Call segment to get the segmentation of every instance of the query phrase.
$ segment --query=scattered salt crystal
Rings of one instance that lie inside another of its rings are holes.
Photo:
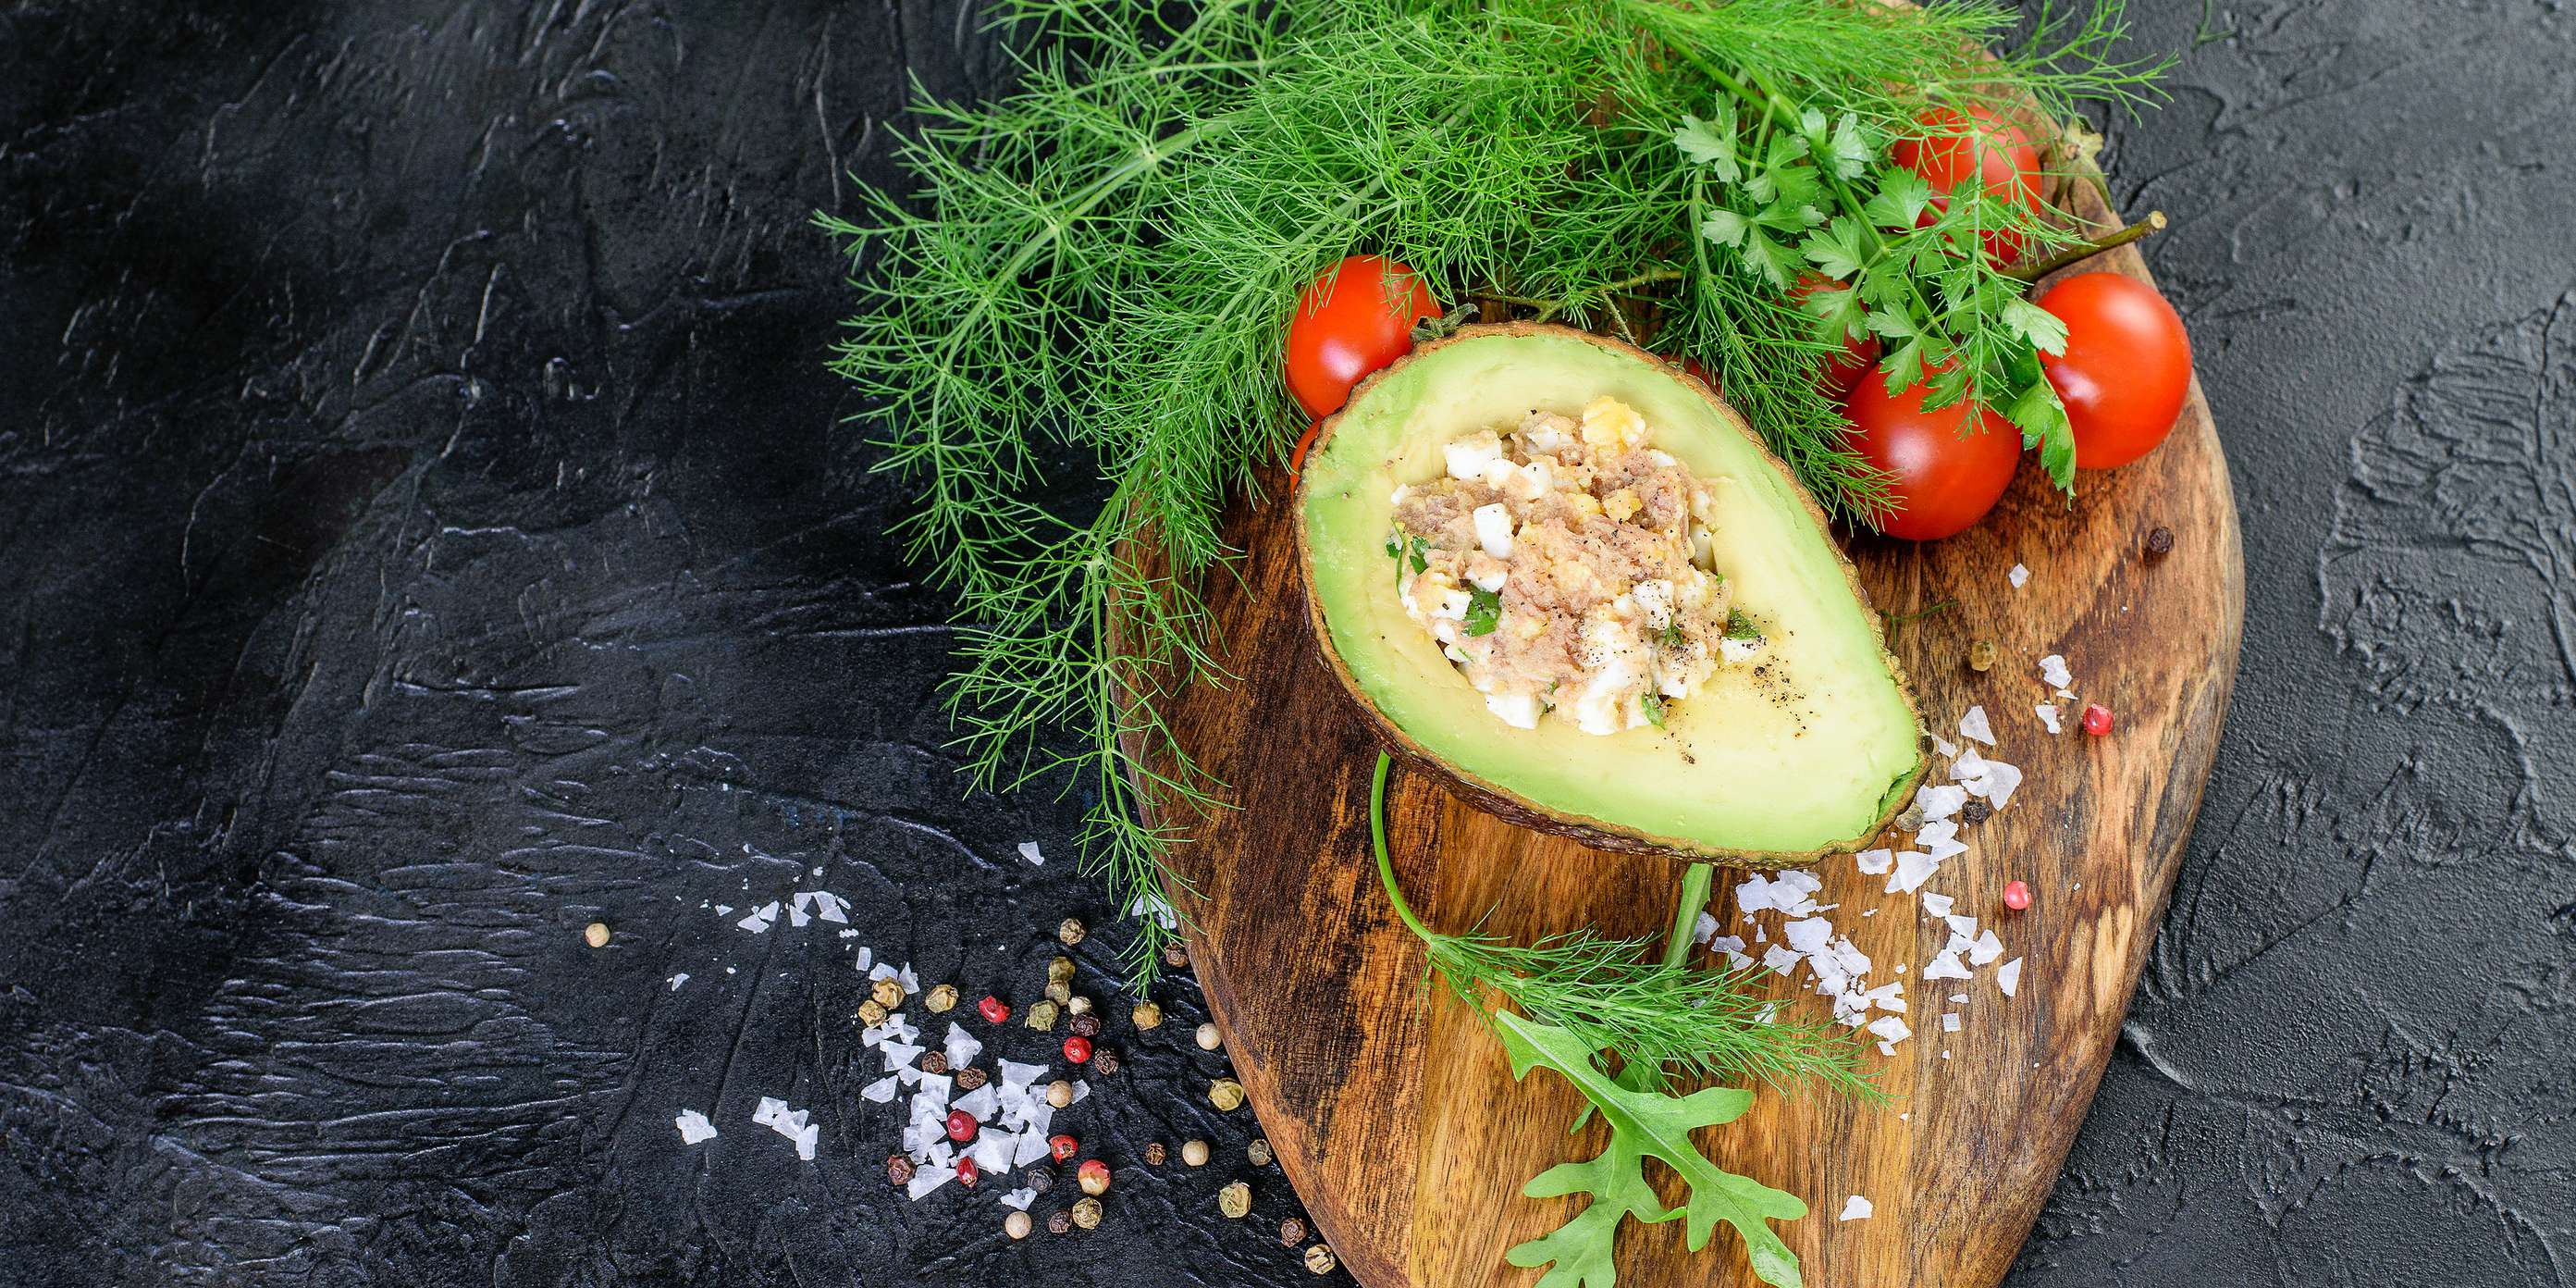
[[[1964,788],[1949,784],[1928,784],[1918,789],[1916,802],[1923,810],[1926,821],[1938,821],[1959,813],[1968,797]]]
[[[1840,1220],[1845,1221],[1870,1218],[1873,1214],[1874,1208],[1870,1200],[1856,1194],[1848,1197],[1840,1215]]]
[[[1894,1043],[1885,1041],[1881,1041],[1876,1044],[1879,1052],[1883,1056],[1892,1056],[1894,1052]]]
[[[951,1068],[964,1068],[972,1064],[983,1048],[983,1043],[966,1032],[959,1023],[953,1022],[944,1043],[944,1052]]]
[[[1782,928],[1785,942],[1792,948],[1803,954],[1814,954],[1824,951],[1831,942],[1834,929],[1832,922],[1823,918],[1806,918],[1785,923]]]
[[[1000,1198],[1000,1203],[1015,1210],[1025,1211],[1038,1195],[1034,1188],[1021,1188],[1004,1194]]]
[[[907,1186],[907,1198],[917,1201],[954,1178],[953,1170],[935,1167],[924,1167],[917,1170]]]
[[[873,960],[873,949],[868,946],[862,945],[857,952],[855,965],[857,970],[863,973],[870,972]]]
[[[1946,894],[1928,893],[1921,896],[1921,906],[1927,916],[1946,917],[1953,906],[1953,897]]]
[[[1952,1052],[1945,1050],[1940,1053],[1940,1058],[1944,1060],[1948,1060],[1952,1058]]]
[[[1997,985],[2008,998],[2016,995],[2020,977],[2023,959],[2016,958],[1998,968],[1996,974]]]
[[[1976,932],[1978,923],[1976,918],[1962,914],[1946,914],[1944,919],[1954,935],[1973,937]]]
[[[1866,1026],[1868,1030],[1890,1043],[1901,1042],[1910,1037],[1911,1031],[1903,1019],[1895,1015],[1886,1015],[1872,1021]]]
[[[1177,928],[1178,922],[1176,913],[1168,903],[1159,895],[1148,893],[1136,897],[1125,911],[1129,917],[1150,915],[1167,930]]]
[[[1763,964],[1778,974],[1789,975],[1802,959],[1802,955],[1788,948],[1775,945],[1769,949],[1763,959]]]
[[[733,911],[733,906],[728,904],[714,904],[713,911],[719,916],[723,916],[729,914]]]
[[[848,901],[840,896],[827,891],[816,891],[814,908],[817,919],[824,922],[847,925],[848,921],[847,915]]]
[[[1086,1079],[1073,1082],[1072,1103],[1079,1103],[1089,1095],[1090,1082]]]
[[[1694,945],[1708,944],[1713,938],[1720,925],[1712,914],[1702,910],[1698,915],[1695,923],[1692,941]]]
[[[2042,703],[2034,705],[2034,711],[2048,733],[2054,735],[2062,732],[2061,717],[2061,709],[2055,704]]]
[[[1939,735],[1933,735],[1933,742],[1937,753],[1945,757],[1954,757],[1959,754],[1960,748]]]
[[[799,1127],[792,1135],[800,1161],[812,1161],[816,1156],[819,1139],[819,1125],[809,1124]]]
[[[2023,780],[2023,771],[2015,765],[1997,760],[1991,760],[1987,762],[1989,772],[1985,781],[1985,798],[1994,809],[2001,810],[2009,801]]]
[[[2072,675],[2065,658],[2060,654],[2053,653],[2040,658],[2040,666],[2043,682],[2059,692],[2060,696],[2071,696]]]
[[[1047,1136],[1048,1123],[1039,1122],[1024,1130],[1016,1139],[1012,1155],[1011,1167],[1023,1167],[1047,1157],[1051,1151]]]
[[[720,1133],[703,1113],[694,1109],[681,1110],[675,1119],[675,1123],[684,1144],[693,1145],[715,1137]]]
[[[753,911],[736,923],[741,928],[756,934],[763,933],[770,928],[780,910],[780,904],[774,900]]]
[[[976,1142],[967,1152],[981,1171],[998,1176],[1011,1170],[1014,1152],[1018,1144],[1018,1139],[997,1131],[981,1133]]]
[[[1005,1059],[998,1060],[1003,1085],[1025,1087],[1032,1084],[1049,1070],[1046,1064],[1028,1064]]]
[[[1961,1004],[1967,1004],[1970,1000],[1969,994],[1964,993],[1954,993],[1949,995],[1949,1000],[1954,1003]]]
[[[1854,857],[1857,870],[1865,875],[1882,875],[1888,872],[1893,860],[1893,853],[1890,849],[1879,848],[1860,851]]]
[[[1713,950],[1724,954],[1733,968],[1739,970],[1747,969],[1755,965],[1754,960],[1745,953],[1745,940],[1740,936],[1716,936],[1709,943]]]
[[[1887,893],[1912,893],[1935,873],[1939,864],[1926,854],[1914,851],[1906,851],[1896,855],[1896,869],[1885,889]]]
[[[1956,954],[1945,949],[1926,966],[1921,977],[1927,980],[1948,978],[1955,979],[1971,979],[1971,973],[1958,959]]]
[[[981,1122],[991,1119],[998,1110],[998,1091],[990,1082],[955,1099],[950,1107],[952,1111],[964,1111]]]
[[[1993,746],[1995,742],[1989,718],[1982,705],[1972,705],[1960,722],[1959,729],[1962,737]]]
[[[911,964],[907,963],[901,967],[896,976],[898,982],[907,994],[917,994],[921,992],[919,979]]]
[[[689,972],[681,972],[670,976],[669,985],[671,991],[675,991],[690,978]]]
[[[1026,841],[1018,844],[1017,849],[1019,854],[1027,861],[1033,865],[1043,865],[1044,859],[1037,843],[1033,841]]]
[[[1961,1017],[1955,1013],[1947,1013],[1942,1016],[1942,1027],[1944,1032],[1959,1032],[1961,1027]]]
[[[2017,562],[2008,572],[2007,576],[2010,584],[2013,588],[2018,589],[2024,586],[2030,577],[2030,572],[2025,565]]]
[[[909,1065],[925,1051],[925,1047],[908,1043],[886,1042],[880,1048],[884,1057],[884,1068],[888,1073]]]
[[[1995,961],[2004,949],[1994,931],[1990,928],[1984,931],[1969,954],[1969,962],[1976,966],[1984,966]]]
[[[893,964],[885,962],[879,962],[867,969],[868,976],[871,980],[894,979],[898,977],[899,971]]]
[[[864,1087],[860,1094],[862,1099],[875,1103],[889,1103],[897,1093],[901,1079],[896,1075],[888,1075]]]
[[[1907,1011],[1907,1004],[1902,995],[1903,987],[1901,983],[1893,982],[1871,990],[1863,995],[1864,1000],[1877,1009],[1899,1012]]]

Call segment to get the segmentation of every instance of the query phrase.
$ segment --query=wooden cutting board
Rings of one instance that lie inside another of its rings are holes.
[[[1870,980],[1906,979],[1916,1037],[1870,1063],[1899,1102],[1882,1110],[1824,1094],[1763,1091],[1746,1117],[1701,1134],[1720,1164],[1804,1198],[1812,1215],[1777,1228],[1822,1288],[1983,1288],[2001,1278],[2034,1221],[2094,1093],[2167,898],[2218,740],[2241,639],[2243,581],[2238,526],[2216,434],[2196,383],[2180,424],[2161,449],[2126,469],[2081,477],[2071,505],[2027,467],[1997,513],[1972,532],[1925,547],[1860,537],[1850,550],[1880,610],[1896,618],[1947,600],[1955,606],[1889,628],[1932,730],[1952,737],[1971,703],[1991,712],[2003,758],[2028,772],[2019,795],[1925,886],[1996,929],[2024,966],[2018,997],[2003,998],[1988,967],[1967,983],[1916,981],[1947,934],[1844,857],[1818,864],[1833,918],[1878,965]],[[1228,524],[1241,575],[1210,579],[1210,603],[1234,681],[1177,696],[1166,713],[1234,807],[1209,818],[1168,819],[1197,838],[1179,851],[1196,888],[1190,942],[1211,1009],[1283,1168],[1345,1265],[1369,1288],[1532,1283],[1538,1272],[1505,1266],[1504,1249],[1558,1226],[1588,1198],[1524,1199],[1518,1187],[1548,1166],[1598,1152],[1601,1127],[1567,1135],[1581,1098],[1545,1069],[1516,1084],[1490,1031],[1445,993],[1423,991],[1424,955],[1377,889],[1365,813],[1375,743],[1319,660],[1307,623],[1284,502],[1238,506]],[[1667,860],[1602,853],[1503,824],[1398,769],[1388,822],[1404,889],[1430,923],[1453,932],[1474,924],[1525,941],[1591,924],[1613,934],[1659,936],[1668,925],[1684,868]],[[1693,1255],[1674,1222],[1623,1230],[1618,1257],[1623,1288],[1754,1283],[1731,1231]],[[2063,735],[2045,734],[2031,708],[2051,698],[2037,659],[2064,654],[2077,680]],[[2118,713],[2112,737],[2086,737],[2073,718],[2087,700]],[[1976,638],[1996,643],[2002,659],[1984,675],[1964,664]],[[1999,898],[2009,880],[2027,880],[2037,902],[2009,915]],[[2134,248],[2087,264],[2147,277]],[[2159,524],[2175,537],[2170,555],[2151,561],[2141,546]],[[1738,934],[1728,871],[1712,910]],[[1868,1220],[1836,1219],[1855,1193],[1876,1206]],[[2105,227],[2099,200],[2079,191],[2077,210]],[[1956,1010],[1963,1028],[1944,1035],[1938,1016]],[[2031,571],[2018,590],[2006,578],[2016,561]]]

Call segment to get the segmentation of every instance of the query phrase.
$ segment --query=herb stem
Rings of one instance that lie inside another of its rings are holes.
[[[2141,239],[2165,228],[2169,222],[2162,210],[2151,210],[2145,217],[2101,237],[2071,245],[2043,259],[2025,263],[2002,270],[2004,276],[2027,282],[2033,281],[2080,261]]]
[[[1715,869],[1713,863],[1692,863],[1684,875],[1673,925],[1665,945],[1662,960],[1665,968],[1679,968],[1686,962],[1694,937],[1698,915],[1709,899]]]
[[[1392,760],[1388,753],[1380,751],[1374,768],[1370,796],[1370,828],[1375,860],[1382,886],[1401,921],[1418,937],[1430,944],[1436,936],[1415,914],[1403,896],[1392,866],[1385,828],[1385,796]]]

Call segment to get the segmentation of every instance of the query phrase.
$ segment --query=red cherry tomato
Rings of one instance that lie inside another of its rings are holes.
[[[1963,403],[1927,412],[1922,407],[1929,391],[1921,380],[1900,393],[1889,394],[1885,372],[1872,371],[1855,386],[1846,410],[1852,426],[1850,443],[1861,456],[1893,476],[1888,490],[1893,509],[1881,517],[1881,530],[1889,536],[1918,541],[1946,538],[1974,524],[1996,504],[2010,482],[2021,453],[2021,436],[2014,426],[1992,412]],[[1978,424],[1968,424],[1973,410]]]
[[[1321,426],[1321,419],[1312,422],[1293,448],[1289,472],[1292,479],[1298,477],[1302,472],[1302,464],[1312,444],[1318,436]]]
[[[1357,382],[1402,357],[1412,347],[1411,329],[1416,320],[1439,315],[1427,286],[1408,266],[1377,256],[1349,256],[1317,278],[1300,296],[1286,337],[1286,380],[1289,390],[1310,414],[1321,417],[1340,409]]]
[[[1935,108],[1918,118],[1926,133],[1920,137],[1900,140],[1890,148],[1890,160],[1924,178],[1934,195],[1920,222],[1927,225],[1948,208],[1950,196],[1963,181],[1973,184],[2024,210],[2037,208],[2041,196],[2039,152],[2022,126],[1978,105],[1961,108]],[[2012,264],[2022,255],[2022,237],[2008,230],[1988,230],[1981,235],[1986,252],[1997,264]]]
[[[1828,358],[1821,370],[1822,386],[1827,393],[1837,399],[1848,393],[1861,378],[1870,371],[1880,357],[1881,345],[1877,334],[1865,332],[1857,339],[1850,338],[1846,331],[1844,348],[1840,354]],[[1852,288],[1815,274],[1807,274],[1798,279],[1790,291],[1792,302],[1802,303],[1818,290],[1840,291]]]
[[[2065,405],[2074,436],[2078,469],[2106,469],[2126,464],[2156,447],[2175,425],[2188,390],[2192,364],[2186,330],[2176,311],[2153,287],[2117,273],[2092,272],[2063,279],[2040,297],[2037,305],[2066,322],[2068,335],[2063,355],[2039,355],[2047,377]]]

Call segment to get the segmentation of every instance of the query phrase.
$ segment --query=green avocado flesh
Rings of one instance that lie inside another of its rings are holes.
[[[1628,847],[1751,860],[1853,848],[1871,838],[1911,790],[1923,766],[1918,720],[1870,609],[1812,502],[1741,421],[1668,366],[1638,351],[1553,327],[1468,333],[1420,351],[1360,390],[1306,461],[1298,497],[1311,594],[1346,682],[1416,753],[1541,825],[1604,834]],[[1386,548],[1397,484],[1421,484],[1443,475],[1443,445],[1478,430],[1515,428],[1534,409],[1574,416],[1601,394],[1621,399],[1644,415],[1652,442],[1718,491],[1724,525],[1712,534],[1715,568],[1769,641],[1756,663],[1718,669],[1692,697],[1671,702],[1664,725],[1594,736],[1552,717],[1525,731],[1500,721],[1399,600]]]

